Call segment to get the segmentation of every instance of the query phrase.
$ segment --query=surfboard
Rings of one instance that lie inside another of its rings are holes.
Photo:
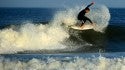
[[[82,27],[75,25],[70,26],[70,28],[78,30],[84,30],[93,29],[94,28],[93,25],[89,24],[84,24],[84,26]]]

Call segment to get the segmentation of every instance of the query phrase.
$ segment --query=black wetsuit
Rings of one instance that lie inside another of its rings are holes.
[[[86,8],[79,12],[78,16],[77,17],[78,20],[82,21],[82,25],[81,26],[86,22],[87,19],[91,24],[92,22],[89,18],[85,16],[86,11],[84,11],[92,5],[93,4],[91,4],[86,7]]]

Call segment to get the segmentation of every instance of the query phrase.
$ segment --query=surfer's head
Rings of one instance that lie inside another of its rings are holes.
[[[87,7],[85,10],[86,13],[89,13],[90,11],[89,7],[88,9]]]

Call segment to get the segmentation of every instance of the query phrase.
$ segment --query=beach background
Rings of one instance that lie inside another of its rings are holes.
[[[65,27],[75,24],[77,21],[76,17],[77,17],[78,12],[83,9],[86,5],[84,6],[78,6],[78,5],[73,7],[65,6],[62,8],[56,8],[48,7],[40,8],[36,8],[8,7],[1,7],[0,10],[0,64],[0,70],[124,70],[125,68],[125,57],[124,59],[125,53],[125,8],[114,8],[116,7],[111,8],[104,5],[99,4],[94,6],[95,7],[91,7],[91,12],[87,15],[92,21],[96,23],[96,26],[92,29],[83,31],[71,29],[72,28]]]

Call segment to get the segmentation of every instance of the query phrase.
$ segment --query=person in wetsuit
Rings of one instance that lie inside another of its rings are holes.
[[[79,12],[78,16],[77,17],[78,20],[82,22],[81,27],[83,26],[87,19],[92,25],[93,23],[89,18],[85,16],[85,14],[90,12],[90,11],[89,7],[93,5],[94,3],[93,2],[86,7],[86,8]]]

